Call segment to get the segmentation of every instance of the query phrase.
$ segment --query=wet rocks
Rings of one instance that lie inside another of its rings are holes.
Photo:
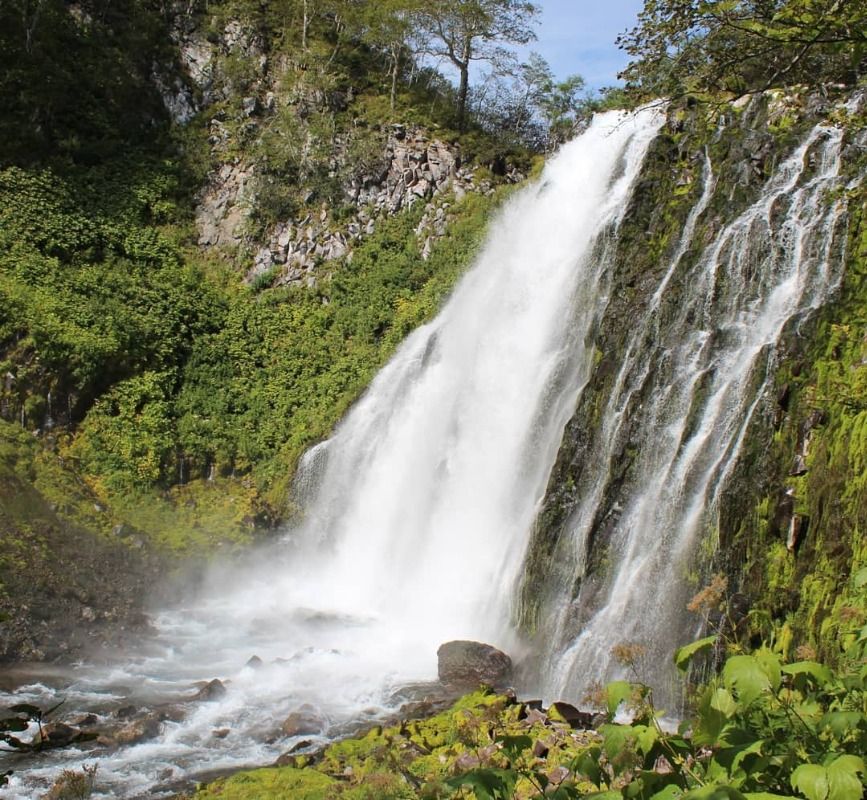
[[[596,728],[600,723],[605,721],[605,715],[582,711],[568,703],[560,701],[552,703],[547,710],[547,716],[549,720],[562,722],[567,724],[572,728],[578,730],[590,730]]]
[[[440,681],[448,686],[474,688],[482,684],[497,687],[505,686],[510,680],[512,675],[512,662],[509,656],[491,645],[473,641],[457,640],[442,644],[437,652],[438,664],[438,674]]]
[[[214,679],[209,682],[200,688],[198,692],[191,699],[195,701],[212,702],[221,699],[227,692],[223,683],[218,679]]]
[[[56,722],[43,725],[40,730],[31,742],[32,745],[40,748],[51,747],[49,748],[65,747],[79,740],[82,734],[81,730],[70,725],[60,722]]]
[[[286,737],[290,737],[310,735],[316,735],[322,733],[326,726],[324,721],[314,708],[309,705],[305,705],[293,712],[286,718],[281,726],[281,731]]]

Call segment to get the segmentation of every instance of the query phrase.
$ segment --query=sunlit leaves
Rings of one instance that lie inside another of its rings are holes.
[[[792,786],[810,800],[858,800],[862,797],[863,787],[858,775],[864,773],[864,763],[861,758],[853,755],[841,755],[825,766],[814,764],[803,764],[794,770],[791,777]]]
[[[713,635],[695,641],[680,648],[675,652],[674,659],[675,664],[681,671],[685,671],[689,666],[693,659],[700,653],[705,652],[714,646],[717,640],[717,636]]]

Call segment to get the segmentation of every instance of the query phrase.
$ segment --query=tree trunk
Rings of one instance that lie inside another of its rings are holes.
[[[468,92],[469,71],[467,66],[460,67],[460,82],[458,96],[458,128],[461,133],[465,132],[466,116],[466,108]]]
[[[466,111],[469,83],[469,67],[471,62],[472,46],[472,40],[468,35],[463,44],[462,60],[459,62],[455,62],[460,71],[460,82],[458,100],[458,122],[459,132],[465,132],[466,118]]]
[[[393,113],[395,109],[397,86],[399,74],[401,50],[400,47],[393,47],[392,52],[392,66],[390,98],[390,108]]]

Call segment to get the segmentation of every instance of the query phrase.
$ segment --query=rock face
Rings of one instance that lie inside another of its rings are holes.
[[[300,218],[279,223],[270,230],[267,241],[256,252],[246,278],[249,283],[265,273],[275,273],[276,284],[312,283],[314,266],[350,255],[355,245],[374,232],[380,219],[420,203],[424,203],[425,211],[416,232],[423,258],[427,258],[435,241],[445,235],[448,219],[449,191],[457,201],[469,193],[489,193],[493,189],[489,181],[477,181],[474,169],[462,165],[460,148],[436,139],[430,140],[421,129],[407,130],[401,126],[393,126],[384,141],[383,157],[377,171],[352,178],[343,188],[346,204],[356,209],[348,220],[336,224],[328,207]],[[201,246],[226,246],[241,244],[245,210],[253,199],[243,191],[252,176],[249,172],[244,175],[244,187],[238,183],[231,170],[224,167],[215,174],[197,212]],[[516,173],[508,177],[516,182],[524,178]],[[338,161],[346,156],[338,148],[335,157]]]
[[[218,679],[213,679],[201,688],[192,699],[195,701],[201,701],[210,702],[219,700],[226,695],[227,691],[223,683]]]
[[[438,664],[438,675],[441,682],[447,685],[474,688],[482,684],[498,687],[504,686],[510,681],[512,674],[512,662],[510,657],[493,646],[473,641],[458,640],[445,643],[437,650]]]

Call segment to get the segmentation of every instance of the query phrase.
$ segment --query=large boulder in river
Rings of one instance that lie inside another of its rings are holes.
[[[442,644],[437,651],[438,663],[438,675],[441,682],[450,686],[469,688],[475,688],[482,684],[501,689],[510,682],[512,674],[512,662],[509,656],[491,645],[473,641],[456,640]]]
[[[283,734],[288,737],[315,735],[322,733],[326,727],[326,723],[313,706],[304,704],[286,718],[281,727]]]

